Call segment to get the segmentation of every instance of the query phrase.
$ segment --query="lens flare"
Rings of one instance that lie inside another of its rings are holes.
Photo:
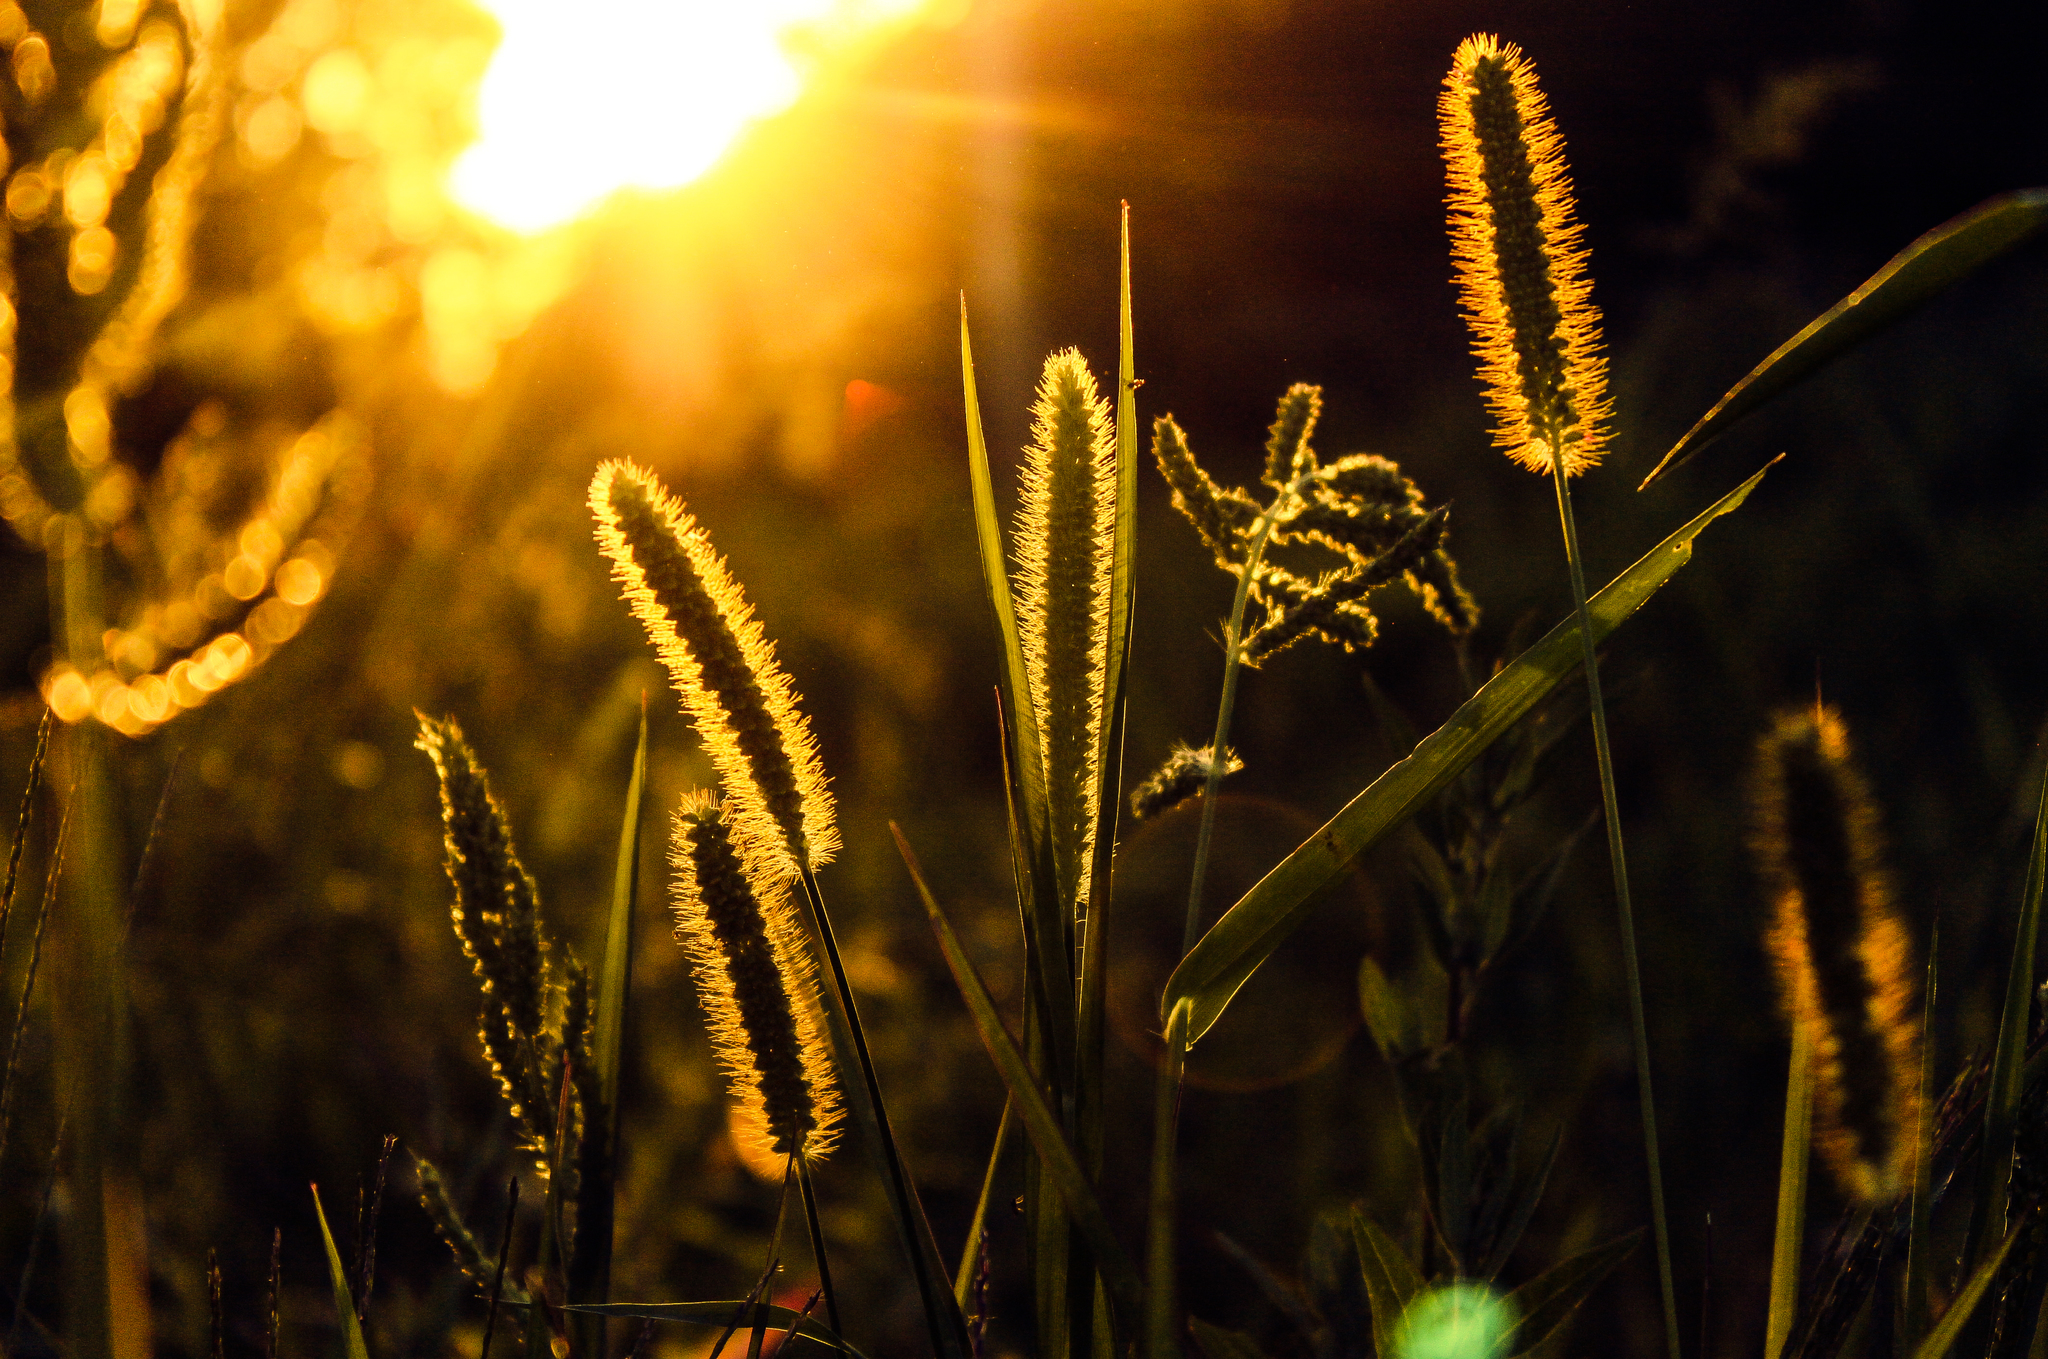
[[[926,6],[926,0],[602,0],[566,7],[550,0],[484,0],[504,31],[479,92],[480,139],[454,165],[449,187],[458,202],[518,232],[538,232],[578,217],[619,188],[666,189],[689,183],[713,166],[748,125],[793,104],[807,74],[857,41]]]

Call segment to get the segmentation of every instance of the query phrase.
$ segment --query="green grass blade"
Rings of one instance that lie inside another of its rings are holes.
[[[1393,1353],[1392,1337],[1407,1306],[1425,1288],[1425,1282],[1405,1252],[1360,1211],[1352,1211],[1352,1227],[1370,1311],[1376,1352],[1383,1356]]]
[[[1964,1256],[1965,1270],[1973,1269],[1987,1242],[2004,1234],[2017,1126],[2044,877],[2048,877],[2048,777],[2044,777],[2024,894],[2016,927],[2006,992],[1987,1090],[1978,1190]]]
[[[1114,1234],[1030,1068],[1005,1027],[994,1002],[932,894],[902,832],[892,823],[891,829],[946,960],[988,1052],[1003,1079],[1045,1174],[1060,1194],[1069,1217],[1085,1237],[1117,1305],[1137,1315],[1141,1293],[1136,1272]]]
[[[644,695],[638,737],[627,793],[618,852],[596,1012],[593,1051],[601,1094],[608,1111],[615,1111],[618,1103],[625,1007],[630,985],[633,956],[633,919],[636,911],[647,755],[647,723]],[[616,1119],[609,1131],[616,1140]]]
[[[2010,1250],[2029,1225],[2028,1220],[2023,1216],[2012,1228],[1989,1258],[1976,1268],[1965,1287],[1961,1290],[1941,1320],[1914,1352],[1914,1359],[1943,1359],[1989,1288]]]
[[[955,1280],[955,1299],[962,1311],[966,1311],[973,1280],[982,1255],[981,1237],[987,1220],[987,1213],[997,1175],[1014,1127],[1014,1101],[1006,1100],[980,1192],[967,1234]]]
[[[1100,1173],[1102,1100],[1100,1067],[1105,1029],[1107,940],[1113,896],[1115,833],[1122,802],[1123,746],[1126,732],[1129,646],[1133,630],[1138,445],[1130,274],[1129,213],[1127,203],[1122,214],[1120,260],[1118,381],[1115,414],[1116,482],[1117,499],[1112,560],[1105,697],[1098,763],[1098,815],[1091,872],[1090,908],[1082,948],[1077,1050],[1077,1140],[1091,1176]]]
[[[1000,681],[1011,733],[1013,778],[1017,781],[1032,851],[1028,861],[1036,866],[1048,835],[1043,755],[1007,573],[1007,561],[995,504],[973,365],[964,295],[961,313],[961,355],[970,476],[977,536],[985,581],[1003,654]]]
[[[1903,1280],[1903,1332],[1901,1349],[1909,1352],[1926,1332],[1928,1321],[1927,1275],[1932,1198],[1933,1117],[1931,1112],[1933,1056],[1932,1049],[1932,1020],[1936,1000],[1939,933],[1937,920],[1930,929],[1921,1031],[1921,1060],[1914,1168],[1906,1258]]]
[[[654,1303],[568,1304],[564,1311],[610,1317],[684,1323],[723,1329],[730,1323],[735,1313],[749,1304],[747,1299],[717,1301]],[[866,1359],[859,1350],[842,1339],[820,1321],[779,1305],[757,1301],[753,1304],[774,1328],[784,1330],[795,1324],[797,1336],[845,1353],[853,1359]]]
[[[326,1254],[338,1320],[341,1328],[346,1359],[368,1359],[368,1353],[360,1323],[356,1315],[349,1281],[321,1203],[316,1183],[312,1191]]]
[[[1688,431],[1641,484],[1645,488],[1760,406],[1989,263],[2021,245],[2048,226],[2048,187],[2002,194],[1917,238],[1859,287],[1765,358]]]
[[[1764,1359],[1780,1359],[1795,1320],[1810,1158],[1812,1081],[1810,1036],[1804,1024],[1793,1023],[1788,1075]]]
[[[1022,858],[1027,927],[1026,942],[1048,995],[1043,1019],[1051,1039],[1056,1084],[1065,1089],[1072,1076],[1075,1042],[1075,999],[1072,960],[1065,943],[1066,930],[1055,892],[1042,739],[1032,701],[996,508],[974,371],[964,295],[961,312],[961,357],[970,478],[977,535],[984,576],[1002,652],[999,683],[1009,738],[1008,763],[1014,799],[1021,810],[1028,851]]]
[[[1323,895],[1345,877],[1354,861],[1424,804],[1579,666],[1582,657],[1575,618],[1566,620],[1488,682],[1441,727],[1374,782],[1262,879],[1203,936],[1168,980],[1161,1008],[1166,1013],[1182,1000],[1191,1002],[1190,1042],[1197,1040],[1217,1021],[1244,982],[1300,923]],[[1596,643],[1605,639],[1690,559],[1695,538],[1715,519],[1736,509],[1764,477],[1768,465],[1672,534],[1589,601]]]

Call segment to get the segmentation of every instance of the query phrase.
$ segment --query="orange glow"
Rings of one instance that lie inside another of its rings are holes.
[[[927,7],[928,0],[753,0],[739,5],[712,0],[599,0],[569,8],[542,0],[482,0],[503,26],[503,39],[485,75],[479,97],[480,140],[453,166],[450,188],[458,202],[518,232],[538,232],[576,218],[621,187],[661,189],[684,185],[711,168],[750,123],[785,109],[797,98],[806,71],[887,23]]]

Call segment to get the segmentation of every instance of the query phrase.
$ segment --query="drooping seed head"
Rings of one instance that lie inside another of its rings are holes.
[[[1034,407],[1034,439],[1026,451],[1018,526],[1018,626],[1046,764],[1047,800],[1055,869],[1063,899],[1079,904],[1086,898],[1086,862],[1094,834],[1098,793],[1096,738],[1104,696],[1110,577],[1115,520],[1114,446],[1108,408],[1080,352],[1069,348],[1047,358]]]
[[[1177,743],[1160,767],[1132,793],[1131,810],[1134,819],[1140,821],[1152,819],[1203,793],[1215,763],[1212,747],[1192,748]],[[1222,772],[1225,777],[1243,770],[1243,761],[1226,746]]]
[[[649,472],[627,461],[609,461],[599,466],[589,493],[599,544],[614,564],[614,576],[668,669],[730,799],[735,830],[788,876],[827,863],[838,845],[833,805],[813,737],[796,704],[793,690],[746,599],[694,517]]]
[[[737,1125],[754,1145],[784,1157],[794,1153],[816,1162],[834,1145],[840,1113],[839,1095],[819,1029],[816,978],[788,894],[788,880],[743,854],[748,847],[735,843],[722,808],[713,798],[686,799],[674,823],[671,858],[675,871],[676,936],[690,958],[718,1057],[727,1071]]]
[[[1781,714],[1760,743],[1752,791],[1752,847],[1773,908],[1769,944],[1788,1021],[1806,1031],[1811,1042],[1816,1140],[1828,1165],[1851,1198],[1868,1203],[1892,1198],[1908,1184],[1917,1117],[1919,1066],[1911,945],[1892,901],[1873,799],[1851,759],[1845,727],[1836,711],[1818,707]]]
[[[1448,171],[1450,223],[1455,271],[1496,427],[1496,444],[1531,471],[1550,472],[1556,460],[1570,476],[1599,462],[1612,409],[1606,397],[1598,310],[1594,307],[1561,137],[1536,82],[1534,68],[1515,45],[1477,34],[1460,45],[1440,97],[1441,143]]]

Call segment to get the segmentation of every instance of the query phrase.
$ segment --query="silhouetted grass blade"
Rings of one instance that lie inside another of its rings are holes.
[[[635,755],[627,791],[592,1034],[592,1059],[596,1067],[600,1108],[586,1110],[577,1198],[577,1229],[569,1279],[570,1296],[577,1301],[603,1302],[608,1295],[614,1227],[622,1052],[625,1006],[631,983],[647,752],[647,716],[643,694]],[[582,1349],[593,1356],[605,1354],[605,1323],[602,1317],[587,1317],[581,1329]]]
[[[2023,1216],[2012,1228],[1994,1252],[1976,1269],[1940,1321],[1914,1352],[1913,1359],[1943,1359],[1978,1306],[2014,1244],[2030,1225],[2029,1219]]]
[[[907,842],[892,822],[892,832],[930,920],[947,963],[964,998],[984,1044],[1010,1092],[1016,1111],[1037,1152],[1045,1175],[1059,1191],[1069,1217],[1084,1236],[1118,1306],[1137,1316],[1142,1292],[1135,1270],[1112,1230],[1029,1067],[1003,1023],[996,1006],[927,885]]]
[[[1727,393],[1680,440],[1641,484],[1644,489],[1747,415],[1825,365],[1999,257],[2016,248],[2048,226],[2048,187],[1999,195],[1913,241],[1867,281],[1771,353]]]
[[[1215,1024],[1245,981],[1296,928],[1325,892],[1342,879],[1356,858],[1394,830],[1579,667],[1581,652],[1576,619],[1567,619],[1495,676],[1444,724],[1355,798],[1252,888],[1199,941],[1168,980],[1162,1001],[1162,1014],[1184,999],[1192,1003],[1191,1043]],[[1768,465],[1661,542],[1589,601],[1596,643],[1605,639],[1690,559],[1695,538],[1714,520],[1738,507],[1767,473]]]

